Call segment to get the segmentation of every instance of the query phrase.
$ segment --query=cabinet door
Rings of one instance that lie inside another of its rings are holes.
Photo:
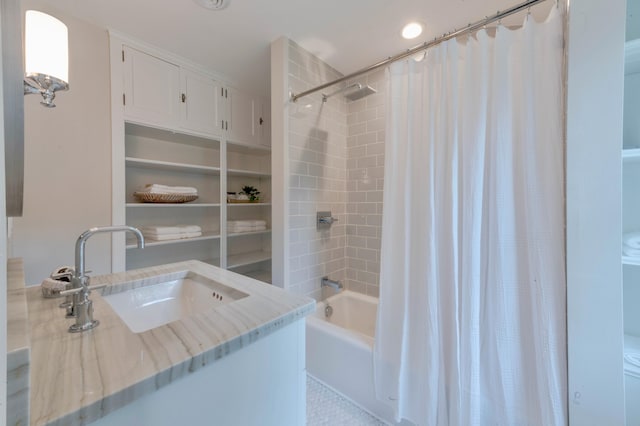
[[[177,126],[179,119],[179,67],[176,65],[137,50],[124,46],[123,51],[124,73],[124,93],[123,100],[125,117],[167,127]]]
[[[254,103],[255,111],[255,120],[257,121],[256,125],[258,126],[258,139],[260,144],[264,146],[271,147],[271,126],[270,109],[270,105],[269,101],[263,98],[259,98],[257,102]]]
[[[182,114],[181,127],[193,131],[210,135],[219,135],[221,132],[221,123],[219,119],[218,104],[219,84],[209,77],[183,68],[180,70],[182,83],[182,92],[180,96],[182,104]]]
[[[256,119],[254,113],[254,101],[253,97],[234,88],[228,88],[228,97],[227,97],[229,116],[228,125],[228,137],[232,142],[257,145],[259,141]]]

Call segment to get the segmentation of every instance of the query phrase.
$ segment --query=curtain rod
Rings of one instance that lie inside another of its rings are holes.
[[[489,24],[500,20],[513,14],[520,12],[546,0],[529,0],[503,11],[499,11],[494,15],[473,23],[469,23],[467,27],[447,33],[430,41],[409,49],[404,52],[391,57],[342,77],[297,94],[291,93],[290,100],[295,102],[300,98],[311,94],[326,88],[377,69],[389,64],[413,55],[416,53],[430,48],[445,41],[455,38],[465,33],[478,30]]]

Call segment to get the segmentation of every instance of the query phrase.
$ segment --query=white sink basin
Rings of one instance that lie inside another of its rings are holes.
[[[188,272],[184,277],[171,279],[159,282],[157,278],[150,280],[146,286],[144,281],[133,289],[113,290],[111,294],[102,296],[120,317],[134,333],[140,333],[192,315],[198,314],[222,305],[244,298],[247,294],[192,272]]]

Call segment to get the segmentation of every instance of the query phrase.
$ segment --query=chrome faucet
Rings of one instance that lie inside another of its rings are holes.
[[[61,295],[72,296],[72,302],[67,308],[67,317],[72,317],[76,320],[74,324],[69,327],[69,332],[82,332],[93,328],[99,325],[99,321],[93,319],[93,303],[89,298],[90,291],[104,287],[106,285],[89,286],[90,277],[86,275],[85,268],[85,251],[86,241],[93,235],[97,233],[109,233],[122,231],[135,233],[138,243],[138,248],[144,248],[145,244],[144,237],[139,229],[129,226],[107,226],[105,227],[94,227],[84,232],[78,237],[75,247],[75,269],[74,274],[71,280],[71,289],[60,292]]]
[[[343,288],[343,286],[341,282],[336,280],[331,280],[326,276],[321,278],[321,287],[323,287],[327,286],[332,288],[337,292],[341,291]]]

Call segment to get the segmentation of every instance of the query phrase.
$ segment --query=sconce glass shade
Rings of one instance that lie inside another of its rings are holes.
[[[53,100],[55,96],[55,91],[68,89],[68,33],[66,25],[54,17],[35,10],[27,10],[25,21],[25,93],[41,93],[44,99],[42,104],[49,107],[54,107]]]

